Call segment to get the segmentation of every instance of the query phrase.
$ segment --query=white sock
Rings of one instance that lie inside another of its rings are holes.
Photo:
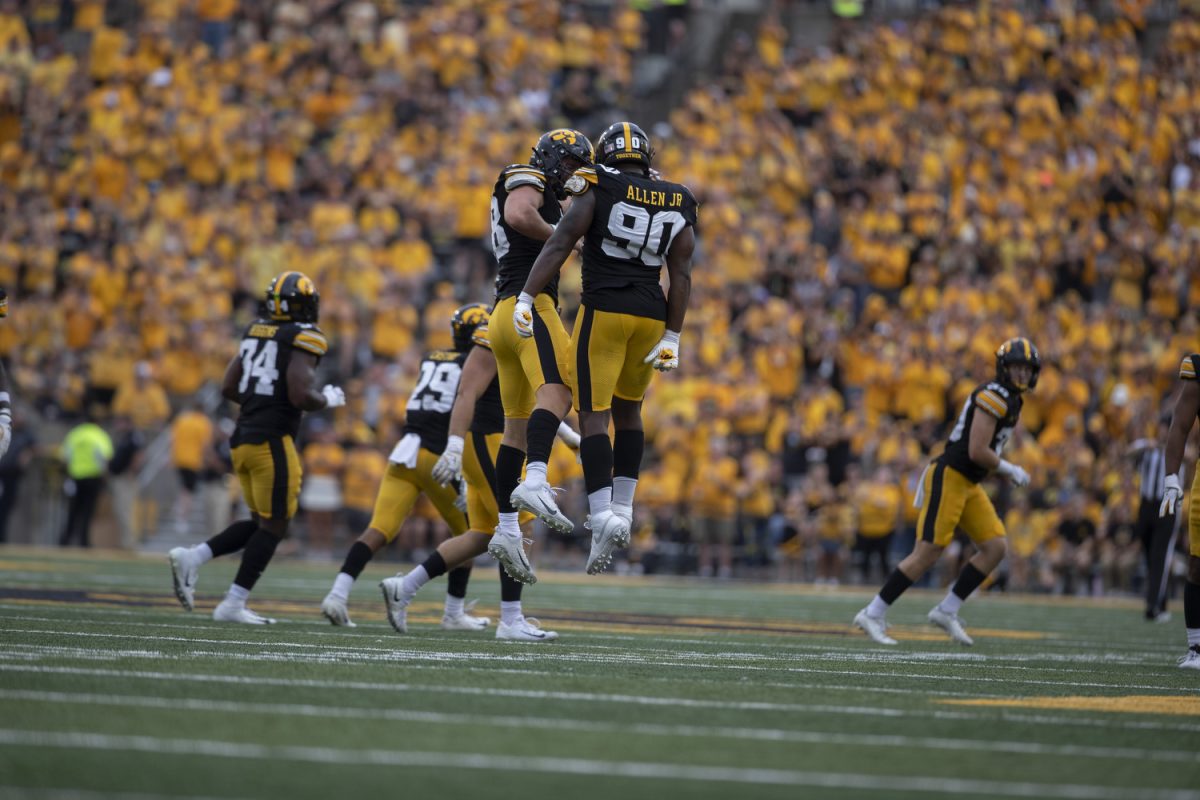
[[[456,617],[461,616],[464,612],[464,598],[455,597],[449,594],[445,596],[444,614],[448,617]]]
[[[956,615],[964,602],[962,598],[958,597],[953,591],[949,591],[946,596],[937,607],[947,614]]]
[[[1200,646],[1200,628],[1187,628],[1187,639],[1189,647]]]
[[[613,491],[612,487],[604,487],[588,495],[590,516],[594,517],[603,512],[609,509],[612,504]]]
[[[503,624],[510,625],[514,624],[522,618],[522,604],[520,600],[517,601],[501,601],[500,605],[501,611],[501,621]]]
[[[416,594],[418,590],[428,582],[430,578],[423,565],[420,565],[402,578],[402,590],[405,595],[410,598]]]
[[[246,601],[251,591],[236,584],[232,584],[227,593],[225,600],[231,604],[240,607],[244,607]]]
[[[536,487],[543,485],[547,482],[547,466],[546,462],[529,462],[526,466],[526,473],[525,482],[531,486]]]
[[[192,548],[192,553],[198,560],[198,564],[202,565],[212,560],[214,555],[209,545],[205,542]]]
[[[889,605],[877,594],[870,602],[866,609],[866,613],[870,616],[880,618],[885,617]]]
[[[348,600],[349,594],[356,579],[345,572],[340,572],[336,577],[329,594],[344,601]]]
[[[612,491],[612,503],[615,505],[628,506],[632,506],[635,490],[639,479],[626,477],[614,477]]]
[[[521,533],[519,521],[519,512],[507,512],[498,514],[499,519],[498,532],[503,534],[520,536]]]

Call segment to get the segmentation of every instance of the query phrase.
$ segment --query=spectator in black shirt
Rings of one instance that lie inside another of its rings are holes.
[[[1057,529],[1059,548],[1054,561],[1055,570],[1059,575],[1062,593],[1070,595],[1076,592],[1076,579],[1080,581],[1082,590],[1086,592],[1092,568],[1096,536],[1096,524],[1086,516],[1085,497],[1082,493],[1077,493],[1067,502]]]
[[[109,463],[109,486],[112,493],[113,509],[118,522],[120,546],[124,549],[134,549],[141,538],[135,515],[138,497],[138,474],[144,458],[145,435],[134,426],[128,416],[119,416],[114,419],[113,437],[115,442],[113,457]]]
[[[7,451],[0,460],[0,544],[8,541],[8,522],[19,496],[19,486],[22,475],[32,461],[36,451],[36,439],[28,426],[22,425],[16,408],[13,409],[12,439]]]

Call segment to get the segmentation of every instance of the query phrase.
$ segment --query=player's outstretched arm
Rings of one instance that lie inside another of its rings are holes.
[[[1160,517],[1175,514],[1177,501],[1183,496],[1179,476],[1187,440],[1200,408],[1200,382],[1193,380],[1184,380],[1176,402],[1167,436],[1165,455],[1165,471],[1164,494],[1160,506]]]
[[[440,484],[444,486],[460,477],[465,436],[475,412],[476,404],[498,372],[495,357],[487,347],[475,346],[465,361],[449,423],[447,446],[431,471],[432,477]]]
[[[695,245],[694,230],[689,226],[679,233],[671,245],[667,255],[667,269],[670,282],[667,298],[666,330],[681,333],[690,298],[692,262]]]
[[[320,411],[332,405],[340,405],[344,403],[334,403],[324,391],[316,388],[315,368],[318,362],[317,356],[300,350],[294,350],[287,371],[287,387],[289,403],[304,411]],[[338,394],[341,390],[335,390]]]
[[[538,241],[546,241],[553,233],[555,228],[541,217],[540,210],[544,201],[542,192],[530,185],[523,185],[517,187],[510,192],[504,203],[504,222],[522,234]]]
[[[590,191],[575,197],[569,209],[543,247],[534,264],[522,292],[531,298],[536,297],[559,271],[579,239],[584,236],[591,224],[595,207],[595,195]]]
[[[234,403],[240,403],[240,394],[238,390],[243,374],[242,359],[238,356],[234,356],[229,363],[226,370],[222,381],[221,390],[222,396],[227,400]]]

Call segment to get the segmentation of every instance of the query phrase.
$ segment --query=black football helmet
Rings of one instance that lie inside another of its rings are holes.
[[[8,298],[6,289],[0,286],[0,318],[6,318],[8,315]]]
[[[542,171],[554,192],[560,199],[565,196],[564,185],[577,169],[594,164],[595,150],[589,139],[579,131],[564,128],[552,130],[542,134],[534,147],[530,163]]]
[[[461,306],[457,309],[451,320],[454,348],[460,352],[466,352],[472,345],[473,336],[480,325],[487,325],[490,315],[490,311],[488,306],[482,303],[472,303]]]
[[[638,165],[648,172],[652,165],[654,150],[644,130],[634,123],[626,121],[612,123],[603,133],[598,141],[598,160],[600,164],[614,168],[621,164],[633,163]]]
[[[1022,392],[1034,389],[1037,383],[1040,371],[1040,356],[1035,346],[1029,339],[1022,337],[1014,337],[1004,342],[996,352],[996,379],[1004,385],[1013,387]],[[1031,375],[1027,385],[1022,385],[1017,382],[1010,376],[1009,367],[1016,364],[1025,364],[1031,367]]]
[[[296,271],[285,271],[272,279],[266,291],[265,300],[265,311],[273,320],[309,323],[317,323],[319,315],[319,295],[313,281],[303,273]]]

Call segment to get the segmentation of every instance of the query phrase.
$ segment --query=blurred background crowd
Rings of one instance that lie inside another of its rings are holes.
[[[628,115],[653,133],[660,172],[690,186],[703,204],[681,369],[656,380],[646,404],[647,446],[628,570],[874,582],[912,545],[914,485],[974,386],[992,376],[995,347],[1018,333],[1037,343],[1045,367],[1007,456],[1034,476],[1028,491],[988,482],[1013,544],[1001,586],[1056,593],[1136,591],[1145,574],[1140,547],[1138,462],[1161,444],[1179,360],[1198,346],[1200,286],[1200,22],[1196,7],[1134,0],[1100,4],[995,2],[907,6],[765,2],[735,16],[715,2],[491,0],[401,3],[394,0],[0,0],[0,281],[13,297],[0,348],[19,397],[16,442],[0,467],[0,539],[88,543],[77,515],[96,516],[92,543],[160,548],[219,529],[237,501],[228,479],[229,415],[214,389],[271,274],[299,268],[315,279],[332,348],[323,376],[347,387],[346,408],[308,418],[301,447],[306,475],[337,478],[341,503],[306,503],[294,548],[315,558],[337,554],[363,527],[423,351],[450,345],[449,318],[458,303],[490,299],[489,196],[501,166],[526,159],[539,130],[567,124],[591,134]],[[552,468],[569,514],[584,519],[581,474],[570,453],[556,451]],[[445,527],[425,508],[402,532],[399,558],[436,544]],[[575,564],[584,538],[540,536],[535,558]],[[70,435],[108,438],[106,464],[61,457]],[[567,264],[561,292],[568,328],[579,296],[578,264]]]

